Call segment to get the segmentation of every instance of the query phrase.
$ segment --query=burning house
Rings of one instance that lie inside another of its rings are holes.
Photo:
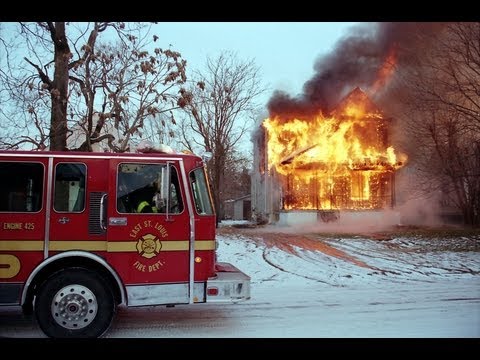
[[[331,111],[313,116],[273,116],[264,120],[254,140],[254,168],[252,176],[252,213],[257,222],[277,222],[285,224],[316,221],[332,221],[345,214],[355,212],[375,211],[393,207],[395,203],[395,171],[404,164],[389,141],[389,126],[392,120],[385,116],[361,89],[357,87],[341,100]]]
[[[366,218],[384,221],[385,209],[392,209],[396,204],[396,180],[404,171],[397,171],[405,164],[406,156],[397,153],[392,140],[392,120],[371,99],[393,110],[396,96],[395,85],[392,81],[401,67],[410,68],[409,54],[422,51],[427,34],[435,34],[443,27],[443,23],[384,23],[365,23],[353,27],[349,33],[338,41],[332,51],[324,54],[315,59],[313,76],[303,84],[301,93],[293,96],[282,90],[275,90],[267,104],[269,115],[253,135],[254,151],[251,197],[252,205],[252,218],[258,222],[293,223],[327,221],[352,217],[356,220]],[[397,222],[395,218],[397,211],[389,211],[394,215],[391,220]]]

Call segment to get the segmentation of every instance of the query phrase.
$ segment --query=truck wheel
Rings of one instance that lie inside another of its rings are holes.
[[[109,285],[103,278],[96,273],[82,268],[70,268],[56,273],[51,276],[43,283],[38,292],[35,301],[35,313],[39,326],[48,337],[100,337],[109,327],[116,310],[116,305],[113,294]]]

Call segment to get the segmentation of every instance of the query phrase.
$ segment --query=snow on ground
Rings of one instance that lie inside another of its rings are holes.
[[[412,237],[398,237],[384,242],[360,236],[344,238],[335,236],[315,239],[346,254],[345,258],[298,246],[292,246],[290,252],[267,243],[263,234],[278,231],[278,242],[285,233],[274,228],[261,231],[246,229],[242,231],[225,231],[231,224],[224,224],[217,237],[219,242],[218,259],[232,263],[251,276],[252,303],[267,304],[273,308],[297,308],[296,313],[286,312],[292,320],[277,318],[278,328],[266,331],[262,328],[257,330],[259,336],[286,337],[480,337],[480,237],[460,239],[420,239]],[[366,266],[358,266],[352,259]],[[290,229],[287,234],[293,235]]]

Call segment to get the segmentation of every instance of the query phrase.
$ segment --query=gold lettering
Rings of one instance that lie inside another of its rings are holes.
[[[134,265],[133,263],[134,268],[138,270],[138,271],[145,272],[146,268],[146,265],[139,262],[140,261],[135,261]]]
[[[137,223],[131,231],[129,235],[132,238],[136,238],[136,237],[138,233],[142,228],[142,227],[141,223]]]
[[[149,272],[153,272],[159,270],[160,266],[163,266],[163,264],[160,259],[159,261],[158,261],[152,265],[149,265],[148,270]]]
[[[22,230],[22,223],[4,223],[3,225],[3,229],[6,230]]]
[[[151,220],[145,220],[144,222],[144,226],[145,228],[153,226],[151,224]]]
[[[24,226],[25,230],[34,230],[35,226],[35,224],[33,223],[25,223]]]
[[[164,226],[160,224],[157,222],[154,227],[157,231],[158,230],[162,238],[164,238],[168,236],[168,233]]]

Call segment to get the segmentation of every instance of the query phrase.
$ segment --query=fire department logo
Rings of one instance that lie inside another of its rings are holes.
[[[151,234],[148,234],[141,237],[138,241],[136,247],[139,254],[144,257],[149,259],[154,257],[158,254],[161,249],[162,245],[159,239],[155,236]]]

